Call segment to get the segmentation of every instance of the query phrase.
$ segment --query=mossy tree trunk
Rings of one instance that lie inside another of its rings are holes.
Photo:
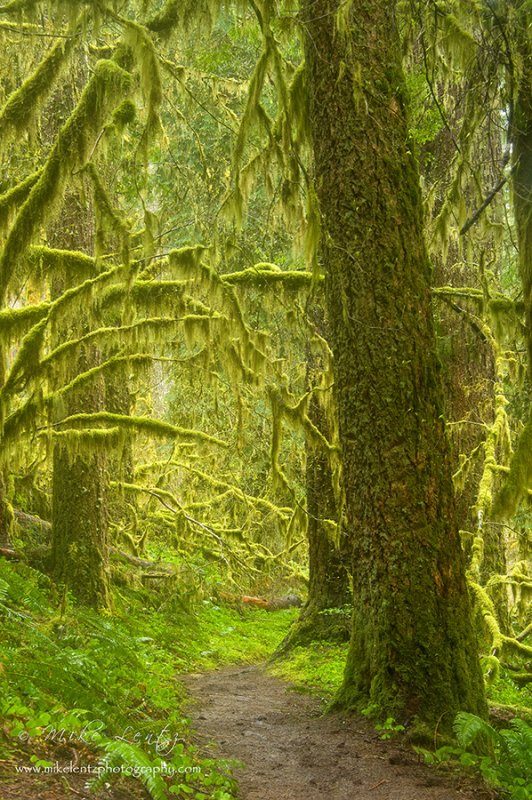
[[[10,511],[7,499],[6,492],[7,484],[5,472],[5,465],[0,462],[0,547],[10,547],[10,536],[11,520]],[[3,349],[0,345],[0,387],[2,387],[5,379],[4,370],[4,356]],[[1,441],[1,433],[0,435],[0,443]]]
[[[356,0],[350,5],[337,0],[304,0],[303,12],[316,186],[322,220],[321,256],[326,273],[326,295],[334,360],[348,534],[352,546],[353,630],[343,686],[336,701],[340,706],[361,708],[372,704],[375,711],[404,721],[413,718],[449,729],[458,708],[484,714],[486,708],[461,547],[457,529],[448,450],[442,415],[443,401],[431,311],[430,272],[423,236],[422,208],[416,163],[409,146],[399,39],[395,19],[395,4],[386,0]],[[338,14],[344,14],[344,32],[338,30]]]
[[[294,646],[303,645],[315,640],[346,641],[350,634],[350,617],[351,595],[349,579],[350,556],[348,539],[343,528],[330,457],[323,445],[307,436],[306,447],[306,477],[307,531],[309,554],[309,587],[308,598],[299,618],[294,624],[279,649],[281,653]],[[319,431],[329,440],[331,434],[327,411],[321,391],[315,391],[311,398],[308,411],[309,418]],[[323,369],[323,360],[313,353],[310,344],[307,350],[307,388],[318,385]],[[325,333],[322,308],[314,307],[311,312],[313,323],[322,337]]]
[[[510,75],[510,84],[518,80],[513,92],[510,137],[512,145],[512,200],[517,233],[518,259],[525,315],[525,330],[528,359],[528,386],[532,388],[532,47],[529,36],[531,17],[528,5],[522,2],[515,2],[515,10],[518,15],[515,21],[515,58],[520,68]],[[516,511],[519,504],[527,495],[527,491],[532,485],[532,398],[531,394],[528,420],[521,435],[510,465],[510,472],[494,503],[494,515],[501,519],[509,519]]]
[[[56,444],[53,455],[52,510],[52,572],[56,582],[66,586],[81,603],[95,609],[109,606],[108,573],[108,525],[107,492],[108,478],[105,455],[98,447],[92,452],[85,451],[75,452],[63,444]],[[77,195],[69,195],[65,200],[60,226],[49,235],[51,246],[92,253],[93,230],[86,209]],[[104,408],[105,389],[102,377],[95,379],[88,385],[70,392],[62,410],[62,416],[83,412],[97,411]],[[80,347],[77,357],[69,369],[67,381],[97,365],[100,354],[92,344]],[[58,334],[64,340],[72,336],[79,336],[88,331],[89,320],[82,318],[65,322]],[[65,269],[64,274],[56,276],[52,292],[56,295],[77,284],[87,276],[72,275]]]
[[[129,416],[131,412],[131,395],[129,387],[129,367],[126,363],[117,370],[105,377],[105,407],[108,412]],[[126,438],[119,451],[108,456],[110,474],[115,482],[134,483],[133,453],[131,439]],[[110,489],[109,495],[109,517],[120,525],[127,525],[127,521],[131,516],[130,502],[120,487]],[[133,539],[129,542],[133,546]]]
[[[521,40],[518,46],[522,71],[516,95],[510,134],[513,148],[513,173],[512,196],[517,230],[519,257],[519,267],[524,300],[530,382],[532,386],[532,47],[528,37],[530,12],[523,10]]]
[[[8,502],[6,490],[6,482],[3,468],[0,467],[0,548],[11,548],[11,536],[12,516],[10,507]]]
[[[95,608],[103,608],[109,606],[108,579],[108,544],[107,539],[108,521],[106,485],[108,480],[105,454],[97,450],[92,453],[73,453],[66,446],[56,445],[53,456],[52,545],[52,566],[54,578],[58,583],[66,586],[82,604]],[[75,397],[69,405],[68,413],[101,409],[103,396],[101,386],[96,385]],[[77,365],[80,371],[95,365],[98,356],[91,349],[79,355]]]

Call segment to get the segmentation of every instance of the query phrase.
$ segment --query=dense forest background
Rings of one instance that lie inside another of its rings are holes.
[[[152,726],[179,702],[164,683],[172,673],[213,658],[212,643],[224,628],[228,661],[250,645],[230,642],[242,616],[253,614],[251,640],[267,636],[261,656],[278,651],[295,670],[310,668],[317,646],[326,648],[319,670],[339,706],[411,727],[419,741],[434,740],[434,727],[449,735],[457,711],[486,734],[487,698],[524,738],[531,681],[530,548],[532,480],[532,52],[529,2],[335,0],[218,2],[214,0],[11,0],[0,5],[0,607],[6,635],[0,646],[0,682],[7,744],[25,730],[36,736],[60,715],[78,732],[91,708],[107,727],[95,744],[109,758],[137,762],[155,755],[111,738],[127,711],[144,704]],[[199,797],[229,798],[231,789],[213,766],[210,786],[195,787]],[[304,608],[286,611],[284,627],[265,611],[294,606],[299,596]],[[159,660],[160,678],[144,676],[149,658]],[[512,797],[527,798],[526,780],[516,778]],[[166,785],[153,779],[148,788],[156,798],[165,796]],[[125,663],[134,681],[122,697]]]

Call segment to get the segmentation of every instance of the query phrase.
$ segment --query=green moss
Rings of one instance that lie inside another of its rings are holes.
[[[11,137],[25,133],[33,120],[41,111],[43,102],[53,89],[57,80],[66,64],[69,55],[76,44],[75,36],[60,40],[51,47],[50,51],[31,76],[27,78],[21,86],[10,95],[4,106],[0,111],[0,138],[6,146]]]
[[[182,428],[166,422],[145,417],[131,416],[116,414],[104,411],[98,411],[93,413],[79,413],[70,415],[61,421],[61,425],[71,424],[92,425],[101,423],[114,424],[133,432],[145,432],[157,437],[166,438],[175,438],[193,442],[213,444],[218,446],[227,447],[226,443],[219,439],[199,431]]]
[[[26,199],[31,190],[43,173],[41,168],[24,179],[19,183],[0,196],[0,230],[4,229],[8,226],[11,216],[16,212],[18,208]]]
[[[151,19],[146,22],[146,26],[149,30],[159,34],[167,36],[175,28],[179,21],[182,8],[182,4],[181,0],[166,0],[164,4],[161,8]]]
[[[37,305],[11,309],[0,311],[0,334],[7,342],[11,337],[19,336],[28,326],[32,326],[48,314],[48,313],[53,304],[45,302]]]
[[[510,470],[499,493],[494,501],[493,512],[494,517],[500,519],[510,519],[517,509],[519,503],[532,487],[532,412],[521,434],[515,451],[510,462]]]
[[[131,88],[131,76],[111,61],[102,60],[97,63],[93,76],[85,88],[76,107],[62,128],[48,157],[41,174],[32,187],[27,198],[19,210],[7,237],[0,261],[0,303],[4,299],[15,268],[41,225],[52,218],[59,205],[66,181],[83,166],[88,154],[108,115],[114,107]]]
[[[257,264],[240,272],[228,273],[221,276],[224,282],[233,285],[256,286],[266,289],[271,288],[276,291],[279,284],[284,288],[295,291],[307,290],[311,287],[313,280],[313,274],[309,272],[292,270],[282,271],[270,264]]]
[[[127,126],[131,125],[135,121],[137,114],[136,104],[131,99],[126,99],[114,110],[112,117],[112,122],[120,132]]]
[[[28,259],[32,264],[38,266],[40,274],[48,276],[51,270],[60,270],[65,272],[70,275],[79,277],[94,273],[96,266],[95,259],[85,253],[79,251],[54,249],[43,246],[32,246],[29,250]]]
[[[288,680],[295,684],[296,686],[330,700],[332,699],[342,682],[348,648],[347,644],[335,644],[317,639],[304,646],[297,646],[288,653],[287,657],[277,660],[269,666],[269,671],[273,674]]]

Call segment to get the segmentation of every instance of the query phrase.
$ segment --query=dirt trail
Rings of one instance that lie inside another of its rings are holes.
[[[463,779],[440,773],[421,764],[413,751],[391,742],[381,742],[366,720],[343,715],[320,716],[320,700],[295,692],[286,684],[256,667],[236,667],[188,677],[185,682],[194,701],[188,712],[192,717],[199,743],[209,754],[241,761],[246,765],[235,771],[240,787],[240,800],[415,800],[486,800],[495,796]]]

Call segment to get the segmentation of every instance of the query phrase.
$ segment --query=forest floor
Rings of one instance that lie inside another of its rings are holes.
[[[342,714],[324,714],[319,698],[298,692],[289,684],[269,675],[260,667],[238,666],[188,676],[185,682],[193,700],[188,712],[192,718],[198,744],[211,756],[234,759],[242,764],[234,770],[240,789],[239,800],[324,800],[465,800],[492,800],[497,795],[463,776],[426,767],[413,750],[395,742],[380,740],[371,723],[363,718]]]
[[[323,714],[323,704],[319,697],[298,691],[294,685],[267,674],[262,667],[239,665],[182,677],[190,695],[188,712],[191,717],[195,741],[206,756],[227,759],[234,763],[234,774],[239,784],[238,800],[324,800],[493,800],[498,795],[462,775],[425,766],[418,755],[410,748],[393,741],[382,741],[370,722],[362,718],[344,714]],[[80,774],[59,774],[17,773],[13,762],[8,764],[0,762],[0,800],[148,800],[149,795],[140,783],[129,777],[89,792],[86,783],[87,777]],[[64,766],[77,757],[71,748],[62,748],[66,752],[46,753]],[[19,764],[28,763],[28,758],[21,747]]]

